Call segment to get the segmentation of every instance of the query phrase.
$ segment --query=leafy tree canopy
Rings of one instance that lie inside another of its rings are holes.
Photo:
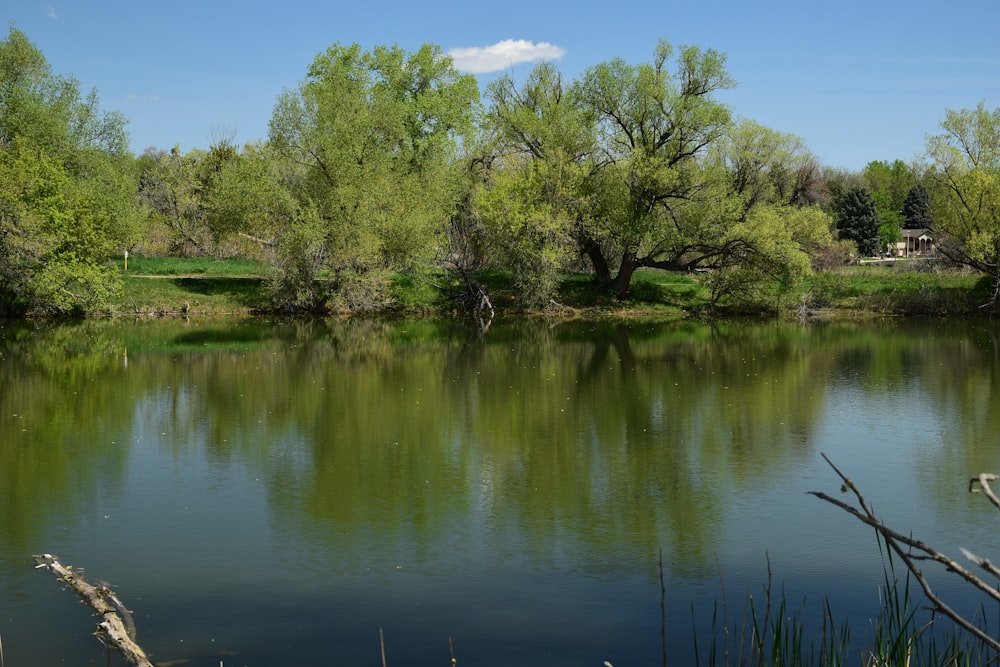
[[[100,112],[96,92],[82,97],[75,79],[52,74],[42,53],[18,30],[12,27],[6,40],[0,41],[0,313],[24,312],[47,313],[78,313],[103,308],[119,284],[105,265],[110,254],[124,250],[139,234],[139,216],[135,201],[135,186],[122,115]]]
[[[928,177],[927,181],[930,192],[932,226],[939,249],[952,259],[975,268],[1000,282],[1000,108],[989,111],[981,101],[975,109],[949,110],[941,124],[942,133],[927,140]]]
[[[706,245],[702,227],[684,212],[688,203],[701,197],[705,186],[698,160],[710,145],[721,138],[732,121],[729,109],[714,97],[714,93],[736,85],[725,68],[724,54],[687,45],[677,50],[666,41],[658,43],[651,62],[633,66],[618,58],[588,69],[573,90],[581,106],[597,120],[599,143],[594,159],[596,171],[591,210],[593,214],[584,219],[581,239],[599,280],[611,284],[619,296],[627,295],[634,270],[644,266],[678,271],[708,263],[718,254],[718,248]],[[609,269],[614,263],[618,268],[613,277]]]
[[[285,164],[280,173],[281,182],[298,204],[291,226],[279,231],[276,242],[287,250],[283,267],[290,291],[299,293],[300,282],[323,272],[329,275],[328,291],[315,294],[318,302],[308,306],[323,309],[338,301],[351,309],[377,307],[389,273],[425,263],[441,245],[443,233],[458,196],[454,156],[461,137],[471,132],[479,92],[474,77],[459,74],[437,46],[426,45],[410,54],[397,47],[378,47],[367,53],[358,45],[334,45],[316,57],[298,91],[287,91],[279,98],[270,123],[270,145]]]

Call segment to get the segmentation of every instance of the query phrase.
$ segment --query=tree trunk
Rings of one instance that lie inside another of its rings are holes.
[[[581,249],[590,261],[595,275],[595,282],[599,285],[610,286],[612,282],[609,265],[606,258],[599,244],[592,238],[585,234],[580,234],[578,239]]]
[[[629,291],[632,277],[635,271],[638,267],[638,261],[633,252],[626,252],[623,255],[619,269],[612,286],[618,299],[623,301],[629,297]]]

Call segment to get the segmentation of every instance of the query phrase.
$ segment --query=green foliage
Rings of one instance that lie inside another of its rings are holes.
[[[102,266],[107,256],[133,242],[140,232],[130,160],[124,153],[127,141],[120,115],[100,113],[96,93],[81,97],[76,80],[52,75],[42,54],[17,30],[12,28],[7,39],[0,42],[0,314],[29,312],[39,314],[79,314],[105,308],[121,284]]]
[[[148,252],[164,251],[181,256],[205,255],[211,252],[211,237],[205,221],[203,184],[198,177],[198,170],[204,158],[204,151],[194,150],[184,156],[176,145],[170,152],[147,150],[142,163],[140,201],[146,210],[154,234],[158,233],[157,227],[162,227],[166,247],[160,248],[148,243],[137,250]]]
[[[757,207],[742,221],[735,223],[729,228],[725,240],[729,251],[738,260],[711,273],[708,280],[712,288],[714,304],[725,298],[738,304],[764,306],[778,310],[804,277],[811,273],[811,256],[830,243],[829,218],[817,207],[798,207],[770,205]]]
[[[397,47],[379,47],[364,53],[358,45],[334,45],[315,59],[298,91],[286,91],[277,102],[270,124],[270,144],[284,163],[279,180],[296,202],[289,222],[276,231],[278,266],[285,275],[279,282],[282,306],[322,308],[332,305],[328,299],[336,294],[347,308],[363,309],[381,306],[389,272],[427,264],[442,244],[443,233],[458,198],[454,158],[458,139],[470,131],[478,92],[474,78],[459,74],[438,47],[427,45],[410,55]],[[321,268],[334,278],[329,286],[314,285]]]
[[[900,224],[903,206],[908,193],[917,183],[917,175],[915,170],[900,160],[896,160],[891,163],[880,161],[874,161],[867,164],[862,172],[870,193],[875,201],[881,223]]]
[[[949,110],[941,126],[945,133],[928,138],[927,155],[930,161],[928,185],[931,191],[931,212],[937,247],[950,258],[972,267],[1000,281],[1000,108],[989,111],[981,101],[975,109],[957,111]]]
[[[907,195],[917,183],[917,176],[913,169],[899,159],[891,163],[878,161],[869,162],[862,172],[869,191],[875,203],[879,222],[878,237],[879,249],[894,248],[901,237],[901,230],[905,223],[903,209]]]
[[[510,169],[493,173],[489,184],[477,194],[477,206],[487,227],[487,238],[490,246],[502,252],[505,266],[512,270],[514,277],[514,286],[522,305],[529,307],[546,307],[555,295],[562,271],[573,257],[574,246],[570,231],[572,222],[560,208],[546,196],[547,186],[551,181],[546,172],[551,165],[544,163],[528,163],[518,170]]]
[[[725,168],[731,191],[740,198],[746,212],[758,204],[771,204],[776,203],[803,206],[819,203],[823,197],[817,158],[810,153],[801,138],[771,129],[749,120],[742,120],[730,128],[723,140],[710,148],[711,159]]]
[[[933,220],[931,216],[930,196],[926,187],[920,183],[913,186],[907,194],[902,211],[905,229],[926,229],[933,227]]]
[[[711,49],[703,51],[693,46],[680,47],[674,59],[674,47],[661,40],[650,63],[632,66],[619,58],[588,69],[574,88],[574,96],[585,111],[596,119],[600,141],[594,157],[590,215],[583,219],[579,238],[599,280],[612,284],[619,297],[627,295],[633,272],[641,266],[670,269],[695,268],[701,260],[687,256],[689,248],[704,248],[703,217],[686,215],[687,203],[700,197],[704,176],[697,161],[708,146],[721,138],[732,120],[728,108],[714,98],[713,93],[735,85],[725,68],[725,56]],[[612,278],[608,268],[615,261],[619,267]]]
[[[837,217],[837,227],[841,233],[841,237],[855,242],[859,253],[863,256],[873,256],[878,254],[880,241],[879,232],[880,227],[877,209],[875,201],[867,189],[859,186],[852,186],[838,197],[834,205]]]
[[[489,140],[493,143],[490,165],[474,198],[475,209],[482,224],[485,244],[501,258],[504,266],[513,272],[515,287],[522,305],[530,307],[549,306],[555,295],[560,274],[575,257],[575,235],[585,202],[584,182],[589,168],[584,159],[594,150],[594,129],[581,110],[569,100],[558,72],[552,64],[544,63],[535,67],[520,91],[510,77],[503,77],[490,86],[488,93],[491,103],[488,121]]]
[[[285,181],[298,171],[294,166],[290,166],[267,144],[245,146],[242,152],[232,156],[219,166],[212,188],[205,201],[206,222],[220,250],[225,248],[242,255],[275,265],[278,257],[277,240],[285,230],[304,215],[293,192]]]

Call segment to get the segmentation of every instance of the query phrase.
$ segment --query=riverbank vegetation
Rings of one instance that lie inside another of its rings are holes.
[[[692,309],[673,300],[677,286],[711,308],[766,313],[824,307],[836,291],[839,270],[865,256],[895,255],[906,229],[923,229],[922,254],[934,254],[941,266],[964,267],[994,284],[985,301],[996,301],[1000,271],[1000,109],[946,110],[940,134],[928,138],[926,156],[914,163],[871,161],[860,174],[826,167],[793,135],[759,125],[718,101],[718,93],[734,86],[721,51],[659,42],[648,62],[635,64],[616,59],[595,65],[571,82],[551,63],[538,64],[521,82],[504,75],[482,90],[433,44],[416,50],[334,44],[307,66],[304,82],[277,98],[267,139],[237,147],[230,137],[217,137],[207,149],[149,148],[137,157],[129,152],[125,117],[101,110],[96,92],[85,93],[73,77],[52,73],[42,53],[15,27],[0,44],[0,313],[7,315],[85,315],[189,303],[181,277],[159,288],[132,280],[108,261],[118,255],[253,261],[260,269],[242,282],[188,282],[187,287],[208,297],[229,293],[241,309],[317,314],[369,312],[428,306],[405,289],[422,281],[483,296],[483,275],[496,279],[490,288],[509,296],[507,308],[538,311],[580,306],[568,297],[646,307],[662,291],[666,308]],[[967,294],[939,293],[932,309],[969,312]],[[920,311],[919,303],[901,307],[886,303],[875,310]]]
[[[920,261],[845,266],[805,276],[795,292],[778,305],[778,316],[821,316],[838,313],[911,316],[978,315],[991,296],[992,282],[972,270],[942,269],[940,263]],[[122,257],[109,264],[123,279],[121,294],[105,310],[106,315],[159,315],[172,314],[205,315],[251,314],[269,309],[267,285],[274,271],[264,263],[208,258],[130,257],[127,272]],[[675,274],[645,269],[635,273],[629,300],[620,300],[594,282],[588,273],[565,273],[558,277],[552,304],[545,312],[565,316],[674,318],[707,315],[713,310],[711,287],[696,274]],[[393,275],[387,289],[392,304],[391,313],[409,315],[453,311],[461,306],[455,299],[463,286],[443,270]],[[489,291],[494,306],[508,313],[521,307],[518,294],[512,289],[510,272],[484,270],[474,273],[475,280]],[[736,312],[760,313],[749,309]]]

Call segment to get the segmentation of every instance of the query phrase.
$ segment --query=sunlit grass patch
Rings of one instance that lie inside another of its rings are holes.
[[[251,276],[257,277],[270,275],[274,272],[268,265],[255,260],[238,258],[222,259],[207,257],[186,258],[174,257],[133,257],[128,258],[128,273],[138,275],[173,276],[201,275],[208,276],[242,277]],[[123,270],[125,264],[123,256],[114,260],[115,264]]]
[[[222,314],[251,312],[264,306],[266,297],[262,278],[216,277],[162,277],[152,278],[129,275],[125,277],[123,294],[118,304],[118,310],[123,313],[135,312],[139,314],[166,313],[199,314]]]

